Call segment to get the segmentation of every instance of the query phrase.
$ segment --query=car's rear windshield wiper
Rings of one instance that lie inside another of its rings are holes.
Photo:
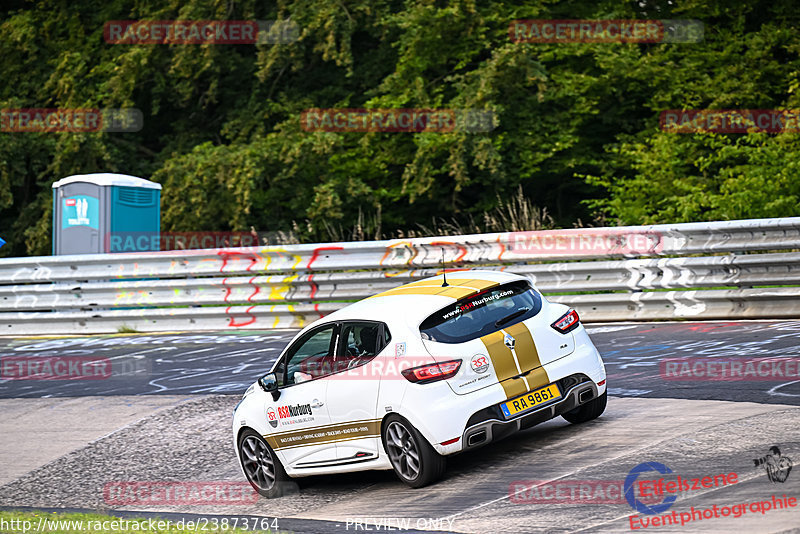
[[[495,322],[495,327],[499,327],[526,313],[531,310],[528,308],[523,308],[514,312],[507,316],[500,319]]]

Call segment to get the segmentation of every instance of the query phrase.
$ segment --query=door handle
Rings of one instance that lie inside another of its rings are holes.
[[[323,406],[325,404],[317,399],[314,399],[310,406],[313,408],[318,408]]]

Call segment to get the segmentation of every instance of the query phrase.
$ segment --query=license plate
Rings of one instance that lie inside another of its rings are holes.
[[[506,418],[531,409],[535,407],[555,399],[561,398],[560,392],[556,384],[551,384],[547,386],[510,400],[503,403],[500,406]]]

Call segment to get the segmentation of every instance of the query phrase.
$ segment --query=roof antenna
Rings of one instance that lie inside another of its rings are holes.
[[[446,273],[444,255],[444,249],[443,247],[441,248],[442,254],[442,261],[441,259],[442,264],[443,276],[443,282],[442,287],[448,287],[449,285],[446,280]]]

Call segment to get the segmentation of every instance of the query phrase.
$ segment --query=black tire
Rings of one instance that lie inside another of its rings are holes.
[[[583,423],[597,418],[603,413],[607,405],[607,392],[604,392],[602,395],[566,413],[562,414],[562,417],[569,422],[575,424]]]
[[[393,414],[386,418],[383,426],[382,435],[383,446],[399,479],[411,487],[418,488],[428,485],[437,480],[444,474],[446,466],[446,459],[437,453],[429,443],[413,425],[399,415]]]
[[[242,466],[248,481],[258,493],[268,498],[276,498],[292,493],[296,493],[297,484],[293,483],[275,453],[260,434],[251,429],[247,429],[240,435],[238,443],[238,452]]]

